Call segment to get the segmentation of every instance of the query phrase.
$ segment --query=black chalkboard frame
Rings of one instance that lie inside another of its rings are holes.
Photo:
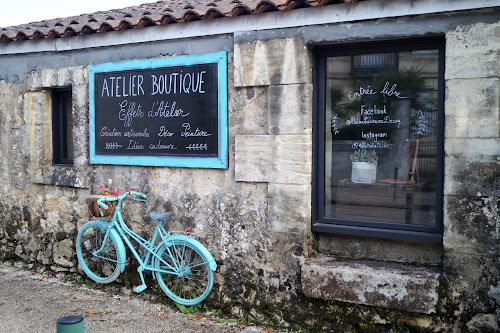
[[[97,164],[153,166],[199,168],[209,168],[228,169],[228,137],[227,114],[227,55],[225,51],[220,52],[170,57],[95,64],[89,64],[89,142],[90,164]],[[103,73],[120,72],[157,69],[162,68],[191,66],[204,64],[214,64],[217,68],[217,149],[216,153],[206,156],[202,154],[191,156],[170,154],[166,155],[145,154],[141,155],[135,154],[102,154],[96,150],[97,137],[96,118],[99,112],[103,112],[96,103],[96,76]]]

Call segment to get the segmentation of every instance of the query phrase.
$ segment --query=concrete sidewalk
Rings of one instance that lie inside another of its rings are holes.
[[[116,332],[145,332],[149,333],[162,332],[220,332],[224,333],[241,332],[266,332],[273,331],[255,327],[243,327],[236,324],[220,324],[215,320],[194,315],[185,315],[169,307],[149,302],[137,295],[115,295],[97,290],[89,289],[78,285],[65,282],[58,278],[53,278],[4,263],[0,263],[0,332],[10,333],[33,332],[56,332],[56,320],[61,317],[71,315],[80,315],[84,316],[85,333]]]

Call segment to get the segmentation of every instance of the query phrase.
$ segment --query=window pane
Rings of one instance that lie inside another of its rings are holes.
[[[421,50],[419,51],[328,57],[326,61],[326,82],[325,105],[326,110],[324,183],[325,203],[324,217],[361,222],[379,222],[428,226],[436,226],[436,185],[438,86],[438,50]]]
[[[73,162],[73,124],[71,91],[64,89],[53,90],[52,97],[53,109],[52,120],[53,132],[52,130],[53,140],[53,164],[62,164],[71,165]]]
[[[64,154],[63,159],[71,161],[73,160],[73,128],[72,105],[72,100],[69,93],[65,100],[66,103],[64,111],[64,121],[65,135],[63,139],[64,141]]]

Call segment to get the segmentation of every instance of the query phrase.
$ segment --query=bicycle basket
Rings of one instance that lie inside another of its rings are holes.
[[[98,204],[97,205],[97,200],[101,198],[88,198],[89,200],[89,210],[92,216],[97,217],[106,217],[112,215],[116,206],[117,202],[116,201],[108,202],[103,203],[108,206],[109,207],[105,209],[101,208],[103,215],[101,215],[101,213],[99,209],[100,208]]]

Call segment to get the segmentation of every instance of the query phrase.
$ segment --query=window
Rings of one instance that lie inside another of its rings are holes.
[[[53,148],[53,164],[72,165],[73,163],[73,126],[71,90],[65,89],[58,89],[52,91],[52,126]]]
[[[315,81],[313,208],[312,231],[436,242],[442,241],[443,143],[443,105],[444,41],[438,38],[331,46],[322,46],[315,49]]]

